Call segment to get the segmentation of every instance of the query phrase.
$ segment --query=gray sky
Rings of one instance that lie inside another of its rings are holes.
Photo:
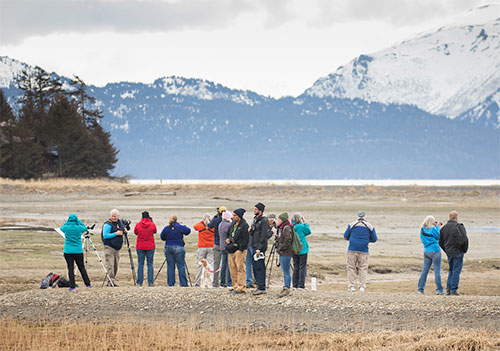
[[[265,95],[278,96],[300,94],[318,78],[329,73],[360,54],[380,50],[396,42],[413,36],[419,32],[440,26],[467,10],[488,2],[475,0],[294,0],[290,1],[270,0],[66,0],[0,0],[0,55],[5,55],[65,75],[77,74],[88,83],[102,85],[108,82],[128,80],[148,83],[159,77],[173,75],[208,79],[234,88],[249,89]],[[494,0],[487,3],[500,3]]]

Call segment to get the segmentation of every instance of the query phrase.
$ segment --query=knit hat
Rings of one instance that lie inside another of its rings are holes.
[[[268,219],[276,220],[276,215],[274,214],[270,214],[268,215],[267,216]]]
[[[282,220],[284,222],[288,221],[289,218],[288,213],[284,212],[285,213],[280,214],[278,218]]]
[[[246,210],[242,208],[239,208],[233,211],[233,213],[237,215],[240,219],[242,219],[244,214],[246,211]]]
[[[260,202],[258,203],[254,206],[254,207],[263,212],[264,212],[265,206],[265,205]]]
[[[358,215],[358,218],[364,218],[365,216],[365,212],[363,211],[359,211],[357,215]]]
[[[232,216],[230,211],[227,211],[227,210],[223,212],[222,215],[222,219],[225,220],[230,221]]]
[[[217,208],[217,211],[220,213],[222,213],[228,209],[224,206],[219,206],[221,207]]]
[[[151,218],[148,211],[144,211],[143,213],[142,211],[142,218],[144,218],[151,219]]]

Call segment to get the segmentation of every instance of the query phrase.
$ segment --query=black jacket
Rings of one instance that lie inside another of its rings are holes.
[[[267,250],[268,240],[269,223],[268,222],[267,217],[263,216],[258,217],[254,217],[252,224],[252,229],[250,235],[254,236],[253,237],[252,244],[253,248],[260,250],[261,252],[265,252]]]
[[[456,255],[462,253],[466,253],[468,250],[468,240],[466,232],[464,225],[453,220],[449,220],[440,230],[439,245],[448,256]]]
[[[235,224],[232,225],[229,232],[229,239],[234,243],[238,245],[237,251],[238,250],[243,251],[247,249],[248,244],[249,240],[249,234],[248,230],[249,226],[247,222],[242,218],[240,221],[233,235],[233,232]]]

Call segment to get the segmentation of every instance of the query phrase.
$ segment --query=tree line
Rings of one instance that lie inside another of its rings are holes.
[[[99,122],[103,116],[99,109],[93,108],[96,99],[87,93],[86,85],[77,75],[70,81],[71,89],[63,90],[61,82],[37,66],[34,70],[23,70],[16,79],[17,85],[22,92],[17,101],[17,111],[14,111],[5,98],[4,93],[0,88],[0,177],[19,179],[25,179],[51,177],[69,177],[82,178],[109,177],[117,161],[117,150],[110,141],[110,134],[103,129]]]

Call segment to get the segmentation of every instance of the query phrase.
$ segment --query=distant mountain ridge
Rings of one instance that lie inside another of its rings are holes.
[[[414,105],[429,113],[455,118],[484,105],[486,101],[500,105],[497,92],[500,83],[500,5],[489,5],[469,12],[450,25],[442,27],[435,31],[421,34],[415,38],[396,44],[389,48],[369,55],[361,55],[326,77],[321,78],[310,88],[306,90],[305,95],[322,98],[329,97],[354,99],[358,98],[368,101],[389,104],[409,104]],[[500,115],[496,114],[496,125],[500,120]]]
[[[112,133],[112,139],[120,151],[115,174],[144,178],[238,178],[245,179],[420,178],[500,178],[500,118],[499,44],[499,19],[491,20],[492,15],[483,13],[487,8],[480,8],[465,16],[456,24],[423,34],[377,53],[359,56],[327,77],[321,78],[300,96],[276,99],[245,90],[235,90],[206,80],[177,77],[162,77],[149,84],[124,82],[110,83],[103,87],[89,86],[89,93],[97,98],[97,105],[104,113],[103,126]],[[19,92],[13,83],[17,72],[30,66],[6,57],[0,57],[0,86],[13,103]],[[52,73],[68,87],[68,78]],[[463,25],[464,21],[473,21],[473,25]]]

